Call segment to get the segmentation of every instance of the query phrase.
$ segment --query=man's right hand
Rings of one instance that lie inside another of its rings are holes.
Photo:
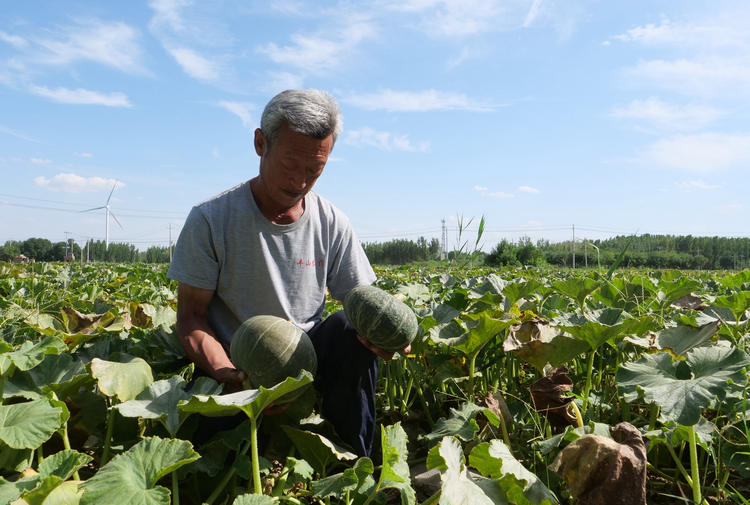
[[[224,390],[229,393],[234,393],[244,390],[243,383],[247,376],[245,372],[232,368],[223,368],[215,371],[215,379],[220,383],[224,385]]]

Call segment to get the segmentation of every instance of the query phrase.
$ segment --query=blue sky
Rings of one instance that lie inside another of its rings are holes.
[[[0,19],[0,243],[40,236],[55,241],[105,238],[105,211],[78,212],[104,205],[117,179],[110,207],[122,226],[110,221],[110,240],[134,243],[140,248],[168,244],[170,224],[175,238],[193,204],[256,175],[259,163],[251,142],[264,104],[280,90],[302,87],[324,88],[338,98],[344,113],[344,130],[315,189],[347,214],[362,242],[440,237],[443,218],[449,229],[449,247],[455,247],[457,216],[476,217],[467,237],[483,214],[486,218],[485,252],[503,237],[515,240],[522,236],[560,241],[576,236],[594,239],[637,232],[747,237],[750,152],[750,3],[742,1],[433,0],[317,1],[158,0],[122,2],[3,0]]]

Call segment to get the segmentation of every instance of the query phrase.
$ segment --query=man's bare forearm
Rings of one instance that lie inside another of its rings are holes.
[[[222,382],[227,372],[235,368],[221,345],[206,322],[193,317],[189,317],[182,321],[178,321],[177,329],[180,342],[187,355],[196,365],[207,373],[218,382]]]

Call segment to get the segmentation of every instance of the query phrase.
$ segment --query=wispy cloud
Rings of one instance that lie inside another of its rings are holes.
[[[513,198],[514,196],[513,194],[509,194],[502,192],[492,192],[488,193],[482,193],[482,196],[488,196],[496,198]]]
[[[520,2],[503,2],[496,0],[387,0],[382,3],[390,10],[421,15],[417,25],[419,29],[433,36],[468,36],[522,25],[525,9]]]
[[[624,108],[614,107],[612,117],[644,121],[663,129],[674,130],[691,130],[705,127],[726,113],[723,111],[710,107],[693,104],[689,104],[682,106],[664,102],[655,97],[644,100],[635,100]]]
[[[148,5],[153,9],[155,14],[150,22],[153,28],[162,25],[167,25],[170,29],[178,32],[186,29],[182,17],[182,9],[192,4],[192,0],[151,0]]]
[[[701,180],[696,181],[692,181],[677,183],[678,186],[686,188],[709,189],[716,189],[722,187],[721,185],[711,185],[707,184]]]
[[[745,96],[750,88],[750,67],[749,60],[746,56],[738,57],[729,57],[721,55],[699,56],[692,60],[682,59],[671,61],[658,60],[646,61],[642,60],[635,66],[624,69],[624,75],[638,84],[654,85],[661,88],[691,95],[715,95],[721,92],[739,93]]]
[[[613,37],[625,42],[636,42],[651,46],[658,46],[662,45],[684,47],[688,45],[697,46],[701,49],[730,46],[742,47],[750,41],[750,37],[744,25],[745,20],[743,16],[740,21],[728,19],[713,19],[701,22],[678,22],[674,23],[667,19],[663,20],[660,25],[649,24],[631,29],[624,34]]]
[[[520,186],[518,189],[519,192],[531,193],[536,194],[536,193],[540,193],[540,190],[532,187],[526,186]]]
[[[79,153],[75,152],[74,155],[79,157],[90,158],[93,156],[91,153]]]
[[[222,65],[215,60],[204,57],[200,55],[192,49],[185,47],[169,47],[165,46],[165,48],[175,59],[187,75],[201,81],[217,81],[222,75]]]
[[[398,136],[388,132],[377,131],[369,127],[365,127],[358,130],[351,130],[347,132],[345,142],[356,147],[373,146],[382,150],[390,151],[425,152],[429,150],[430,142],[421,142],[413,146],[407,135],[402,135]]]
[[[291,39],[294,44],[281,47],[273,42],[256,49],[259,54],[263,54],[278,64],[294,66],[312,74],[318,74],[338,68],[355,54],[358,44],[364,40],[373,36],[375,32],[373,24],[360,21],[345,27],[332,37],[328,32],[312,35],[292,34]]]
[[[217,148],[213,148],[211,152],[214,157],[219,158],[220,156],[219,149]]]
[[[716,133],[706,133],[694,135],[680,135],[662,139],[652,144],[646,151],[640,161],[661,167],[680,169],[696,172],[707,173],[722,169],[726,169],[750,163],[750,135],[736,135]]]
[[[39,164],[48,164],[52,162],[52,160],[48,159],[32,158],[28,161],[30,161],[30,163]]]
[[[218,105],[224,108],[236,115],[241,119],[244,127],[252,126],[252,121],[250,113],[255,107],[252,103],[231,102],[225,101],[220,101]]]
[[[0,126],[0,133],[4,133],[10,135],[12,135],[25,140],[38,143],[45,143],[43,142],[33,138],[16,132],[9,128],[2,126]]]
[[[116,181],[113,179],[106,179],[99,177],[91,177],[87,178],[73,174],[63,174],[61,173],[47,180],[44,176],[37,177],[32,180],[34,185],[45,188],[51,191],[73,193],[104,191],[109,191],[114,185]],[[126,185],[121,181],[116,184],[121,188]]]
[[[263,89],[275,95],[279,92],[289,89],[299,89],[303,87],[304,79],[304,75],[287,72],[274,72],[272,71],[267,73],[261,85]]]
[[[473,190],[478,191],[487,191],[488,189],[488,188],[480,186],[475,186],[473,189]]]
[[[728,204],[726,205],[720,206],[719,209],[722,213],[729,214],[735,213],[740,211],[742,207],[741,204]]]
[[[33,38],[35,45],[28,55],[31,62],[49,65],[66,65],[79,60],[90,60],[132,74],[149,74],[141,61],[141,50],[137,41],[139,34],[137,30],[122,22],[106,23],[93,19],[89,20],[81,20],[75,25],[63,27],[55,32],[50,31],[46,37]]]
[[[524,22],[524,27],[529,27],[537,16],[538,16],[540,8],[541,0],[534,0],[532,5],[530,9]]]
[[[80,88],[73,90],[61,87],[54,89],[50,89],[44,86],[30,85],[28,88],[32,93],[61,103],[76,104],[84,104],[101,105],[113,107],[132,107],[126,95],[119,92],[104,94]]]
[[[484,111],[491,110],[490,106],[471,99],[462,93],[454,93],[439,91],[433,89],[416,92],[385,89],[377,93],[353,94],[341,100],[347,103],[364,109],[371,110],[383,109],[391,111],[419,111],[442,110],[463,110]]]
[[[16,48],[19,49],[27,46],[28,44],[27,40],[20,36],[16,35],[11,35],[1,30],[0,31],[0,40],[1,40],[10,44]]]

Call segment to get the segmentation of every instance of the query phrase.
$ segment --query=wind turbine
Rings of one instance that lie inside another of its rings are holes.
[[[119,180],[116,180],[105,205],[100,207],[85,210],[80,212],[87,212],[96,210],[105,209],[106,215],[106,229],[105,236],[106,246],[106,250],[108,250],[109,238],[109,216],[111,215],[115,220],[120,227],[123,228],[121,224],[110,210],[109,203],[112,195]]]

